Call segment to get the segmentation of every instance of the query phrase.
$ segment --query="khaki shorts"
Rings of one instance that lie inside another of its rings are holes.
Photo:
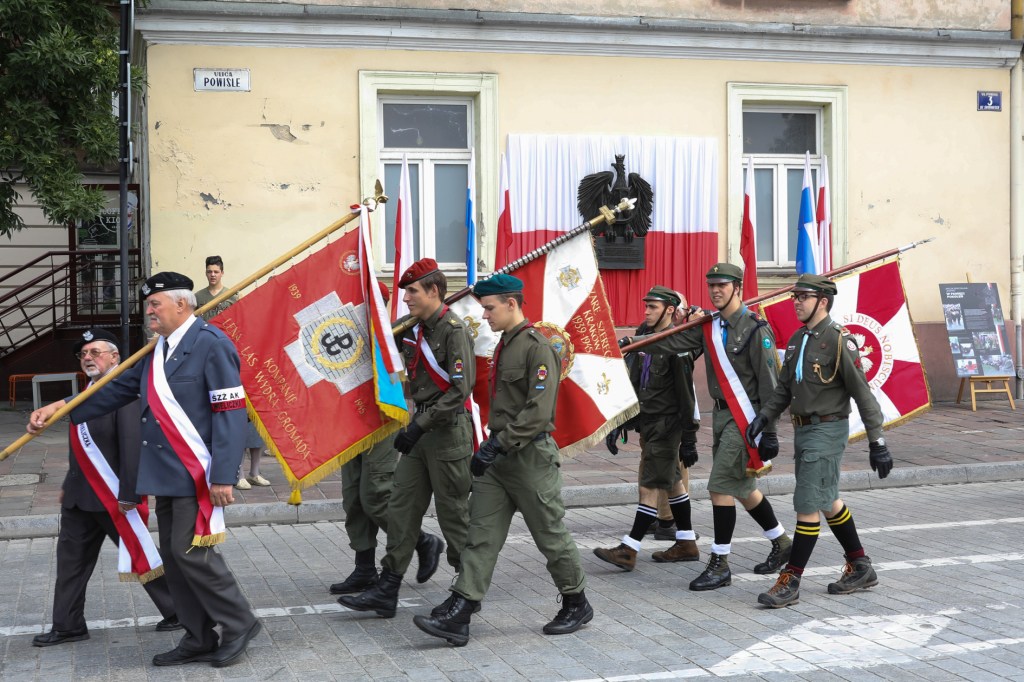
[[[665,417],[654,421],[641,423],[641,432],[644,442],[644,457],[640,477],[640,487],[670,491],[676,483],[683,480],[679,463],[679,450],[682,433],[682,428],[679,418]]]
[[[757,488],[757,478],[747,478],[746,473],[749,456],[743,437],[730,411],[716,409],[713,413],[713,463],[707,486],[708,491],[740,498],[747,498]]]
[[[832,421],[795,428],[795,473],[796,485],[793,499],[795,511],[802,514],[811,514],[821,511],[830,511],[833,503],[840,498],[838,488],[841,469],[841,461],[849,436],[849,420]]]

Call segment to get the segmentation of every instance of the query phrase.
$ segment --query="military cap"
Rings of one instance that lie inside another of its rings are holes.
[[[389,301],[390,297],[390,291],[386,284],[382,282],[378,281],[378,285],[381,295],[385,302]]]
[[[717,263],[709,269],[706,275],[706,281],[710,284],[715,283],[742,282],[743,276],[743,271],[739,266],[729,263]]]
[[[837,287],[835,283],[827,277],[820,275],[805,273],[800,276],[797,283],[794,287],[794,291],[821,293],[828,294],[833,296],[837,294]]]
[[[513,276],[505,274],[498,274],[478,283],[473,286],[473,293],[475,297],[480,298],[485,296],[506,293],[510,293],[521,292],[523,288],[523,282],[519,279]]]
[[[158,273],[147,279],[141,288],[141,299],[144,300],[153,294],[165,291],[182,289],[190,291],[193,289],[193,281],[189,278],[181,274],[167,271]]]
[[[115,345],[119,345],[120,340],[107,330],[101,329],[88,329],[83,333],[75,343],[73,349],[73,353],[77,356],[84,346],[95,341],[106,341]]]
[[[410,266],[402,275],[399,284],[399,288],[405,288],[410,284],[415,282],[439,270],[438,264],[434,259],[428,258],[423,258]]]
[[[661,285],[653,286],[643,299],[645,301],[657,301],[669,304],[667,305],[678,307],[681,301],[677,292]]]

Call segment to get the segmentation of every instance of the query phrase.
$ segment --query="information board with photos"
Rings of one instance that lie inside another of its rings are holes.
[[[950,347],[958,377],[985,376],[1013,376],[1015,371],[996,283],[939,284]]]

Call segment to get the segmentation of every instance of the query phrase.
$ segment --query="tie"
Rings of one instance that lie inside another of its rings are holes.
[[[804,351],[810,334],[808,331],[803,338],[796,368],[796,379],[798,383],[803,381],[803,367]]]
[[[496,394],[496,371],[498,364],[499,356],[504,344],[504,335],[495,348],[490,369],[489,378],[490,392],[490,396],[493,400]]]
[[[652,355],[648,354],[645,354],[641,372],[641,391],[646,390],[649,382],[650,374],[650,368],[652,359]]]

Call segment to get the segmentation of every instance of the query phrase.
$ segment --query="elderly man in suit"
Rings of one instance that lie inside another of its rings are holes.
[[[42,647],[90,639],[84,615],[87,586],[106,536],[119,546],[120,536],[115,521],[84,472],[73,448],[69,447],[69,468],[60,493],[61,515],[57,549],[57,577],[54,591],[53,626],[50,632],[36,636],[32,645]],[[117,514],[124,515],[144,500],[135,492],[141,443],[139,401],[135,400],[109,414],[89,421],[88,428],[97,448],[117,478],[118,490],[105,493],[111,504],[118,503]],[[79,360],[82,371],[94,381],[119,364],[118,339],[104,329],[88,329],[74,345],[74,354]],[[159,632],[181,629],[165,577],[158,576],[142,584],[163,617],[156,627]]]
[[[195,661],[208,661],[218,668],[238,659],[261,627],[222,556],[211,546],[225,540],[223,508],[233,502],[232,491],[245,440],[246,413],[237,351],[224,333],[195,316],[196,303],[191,279],[177,273],[161,272],[148,279],[142,289],[149,329],[158,335],[156,350],[70,412],[73,424],[94,419],[141,398],[142,453],[139,466],[138,493],[156,495],[160,543],[169,587],[186,633],[174,650],[153,657],[157,666],[179,665]],[[56,403],[33,413],[30,428],[39,428],[62,404]],[[214,626],[220,624],[223,640],[220,644]]]

